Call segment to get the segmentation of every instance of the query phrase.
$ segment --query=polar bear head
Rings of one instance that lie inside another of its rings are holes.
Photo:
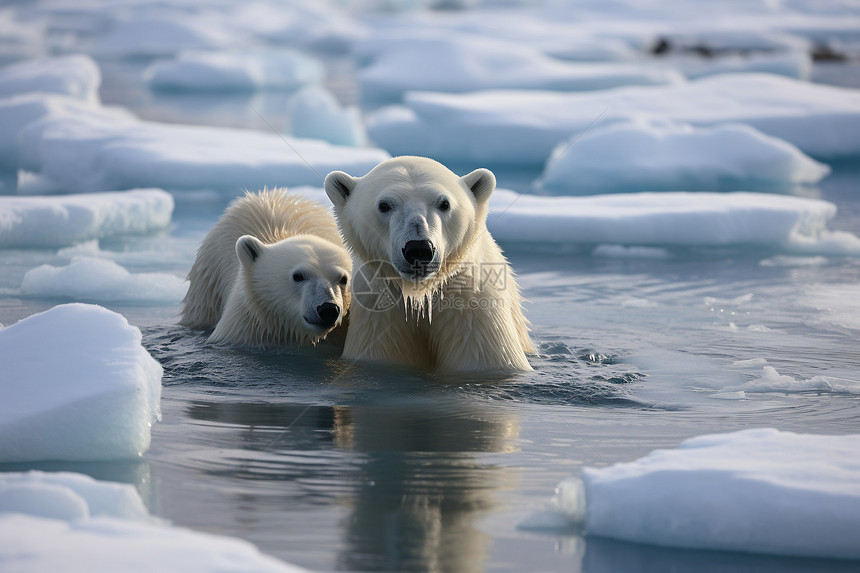
[[[472,245],[485,230],[488,201],[495,187],[495,177],[488,169],[478,169],[460,178],[437,161],[426,158],[405,156],[383,161],[363,177],[354,177],[339,171],[331,172],[325,179],[325,191],[333,203],[337,220],[347,246],[364,262],[379,261],[389,264],[404,281],[416,285],[423,283],[433,284],[443,280],[470,255]]]
[[[268,245],[251,235],[244,235],[236,241],[236,252],[239,259],[247,303],[260,318],[269,322],[272,332],[288,332],[296,339],[316,341],[340,324],[350,305],[349,281],[352,270],[351,258],[345,249],[317,236],[309,235],[297,235]]]

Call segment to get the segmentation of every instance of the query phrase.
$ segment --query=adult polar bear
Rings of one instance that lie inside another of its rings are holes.
[[[320,204],[297,195],[289,195],[282,188],[253,194],[249,193],[233,202],[203,241],[188,277],[190,285],[182,304],[181,324],[190,328],[213,331],[208,340],[214,343],[262,347],[314,344],[340,325],[350,305],[349,279],[353,265],[331,214]]]
[[[355,282],[350,324],[345,343],[343,358],[393,361],[418,367],[449,371],[532,370],[525,355],[535,352],[528,334],[528,324],[522,312],[522,300],[510,266],[486,227],[489,198],[495,188],[495,176],[487,169],[478,169],[461,178],[432,159],[406,156],[384,161],[363,177],[353,177],[337,170],[326,177],[325,190],[334,205],[336,217],[346,244],[362,265],[365,293],[389,293],[404,297],[403,304],[370,305]]]

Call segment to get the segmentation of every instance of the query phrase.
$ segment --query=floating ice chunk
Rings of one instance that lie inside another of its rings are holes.
[[[582,520],[583,512],[587,534],[636,542],[677,547],[817,557],[860,559],[860,465],[860,435],[828,436],[782,432],[772,429],[756,429],[732,433],[701,436],[684,441],[677,450],[657,450],[640,460],[599,469],[585,468],[581,485],[569,479],[558,485],[559,498],[567,501],[557,504],[573,519]]]
[[[0,197],[0,248],[21,247],[61,247],[88,240],[120,235],[146,233],[165,228],[170,222],[174,204],[172,196],[164,191],[153,189],[142,189],[124,192],[114,192],[52,197]]]
[[[318,61],[295,51],[257,51],[183,52],[174,60],[155,63],[144,72],[144,77],[152,89],[191,91],[251,91],[263,89],[293,89],[304,85],[321,82],[324,77],[324,69]]]
[[[638,65],[618,64],[571,63],[549,57],[525,43],[517,43],[484,37],[449,34],[444,37],[437,35],[418,37],[413,34],[370,40],[371,45],[359,49],[367,54],[376,54],[373,63],[358,75],[363,98],[372,101],[396,101],[406,90],[426,90],[448,92],[463,92],[499,88],[544,89],[572,91],[597,90],[628,85],[654,85],[682,83],[684,78],[678,71]]]
[[[185,295],[187,286],[182,278],[166,273],[141,273],[133,274],[115,262],[99,258],[84,257],[74,259],[68,266],[62,267],[44,265],[31,269],[25,274],[21,287],[21,294],[30,297],[69,299],[84,302],[124,302],[149,303],[180,302]]]
[[[26,61],[8,66],[0,69],[0,98],[30,92],[54,93],[71,96],[88,102],[99,102],[98,91],[101,81],[100,69],[90,57],[82,55],[65,56]]]
[[[726,391],[738,391],[746,393],[758,393],[781,392],[787,393],[804,392],[839,392],[856,394],[860,393],[860,381],[853,381],[825,376],[816,376],[806,379],[797,379],[791,376],[779,374],[777,370],[770,366],[763,366],[761,376],[756,379],[737,386],[726,388]]]
[[[795,186],[815,184],[830,172],[829,167],[810,158],[788,142],[763,134],[750,126],[739,124],[716,125],[712,128],[699,128],[686,124],[641,120],[630,122],[620,122],[586,132],[558,145],[553,152],[538,183],[545,190],[557,193],[581,195],[625,191],[666,191],[787,190]]]
[[[342,108],[332,93],[320,87],[310,87],[302,90],[291,99],[290,112],[291,133],[297,137],[324,140],[336,145],[361,147],[368,142],[359,110],[353,106]]]
[[[54,94],[30,93],[0,99],[0,124],[3,128],[0,132],[0,166],[13,170],[19,166],[19,136],[23,128],[40,119],[50,116],[75,116],[81,118],[88,118],[93,121],[123,121],[133,117],[129,112],[115,108],[97,107],[94,102],[81,100],[70,96]]]
[[[236,45],[243,39],[225,29],[224,23],[204,12],[182,18],[172,14],[166,14],[162,16],[139,16],[113,22],[110,31],[94,43],[92,52],[103,58],[158,57],[171,56],[185,50],[211,50]]]
[[[752,245],[791,252],[800,249],[802,253],[818,252],[860,255],[860,238],[852,234],[827,231],[826,224],[837,212],[834,204],[820,200],[762,193],[685,193],[677,192],[598,195],[586,197],[542,197],[498,189],[491,197],[488,227],[498,241],[516,244],[581,244],[586,245],[617,244],[631,246],[680,247],[745,246]]]
[[[368,118],[368,133],[371,139],[395,155],[409,154],[430,156],[444,162],[525,165],[543,164],[556,145],[598,123],[608,123],[637,118],[664,119],[689,123],[698,127],[730,122],[746,123],[767,134],[790,142],[806,153],[819,159],[860,157],[860,90],[818,85],[769,74],[728,74],[705,78],[682,85],[619,88],[614,90],[583,93],[566,93],[543,91],[490,91],[461,94],[407,92],[404,105],[385,108]]]
[[[235,538],[197,532],[187,529],[106,517],[67,521],[10,513],[0,515],[0,560],[8,570],[23,573],[39,573],[47,571],[122,571],[128,573],[146,573],[181,570],[186,573],[254,572],[259,573],[308,573],[306,570],[261,553],[252,543]]]
[[[207,189],[219,191],[233,196],[247,189],[320,183],[327,173],[335,169],[364,174],[390,155],[379,149],[334,146],[322,141],[291,138],[285,139],[273,133],[239,129],[168,124],[133,120],[107,122],[69,115],[47,117],[25,128],[20,135],[22,168],[39,174],[41,187],[52,187],[55,192],[80,192],[142,187],[159,187],[173,191]]]
[[[69,521],[94,516],[107,516],[139,520],[151,520],[150,515],[133,485],[99,481],[85,475],[68,472],[54,472],[30,471],[25,473],[0,473],[0,514],[14,512]]]
[[[34,471],[25,473],[0,473],[0,558],[4,571],[39,573],[46,571],[119,571],[135,573],[182,570],[192,573],[241,572],[282,573],[302,573],[307,571],[262,554],[250,543],[234,538],[195,532],[184,528],[172,527],[150,516],[135,488],[130,485],[95,480],[87,476],[67,472],[47,473]]]
[[[105,460],[137,457],[149,448],[151,425],[159,419],[162,369],[141,345],[141,332],[120,315],[98,306],[74,303],[55,307],[0,330],[0,361],[3,365],[4,384],[0,388],[0,460],[7,462],[45,460]]]

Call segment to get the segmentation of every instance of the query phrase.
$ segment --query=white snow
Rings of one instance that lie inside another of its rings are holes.
[[[805,253],[860,254],[860,238],[847,232],[827,230],[827,223],[837,212],[834,204],[820,200],[763,193],[736,193],[681,192],[614,194],[580,197],[542,197],[498,189],[491,197],[488,228],[499,242],[510,244],[566,244],[677,247],[751,246]]]
[[[21,285],[21,295],[30,297],[70,299],[83,302],[179,303],[185,295],[188,286],[182,278],[166,273],[131,273],[122,266],[111,260],[89,257],[74,258],[69,265],[61,267],[45,264],[27,271]]]
[[[558,486],[558,505],[572,520],[584,522],[588,534],[636,542],[686,548],[738,551],[784,555],[860,559],[860,439],[860,435],[813,435],[778,431],[774,429],[755,429],[731,433],[700,436],[685,441],[675,450],[657,450],[637,461],[583,470],[582,480],[566,480]]]
[[[121,315],[98,306],[74,303],[54,307],[0,330],[0,362],[3,366],[3,383],[0,387],[0,461],[73,460],[106,460],[138,457],[149,448],[152,424],[160,418],[160,404],[162,368],[141,345],[141,333]]]
[[[0,98],[28,92],[54,93],[71,96],[88,102],[98,102],[98,92],[101,82],[101,74],[97,65],[89,56],[79,55],[70,55],[61,57],[30,60],[0,68]]]
[[[591,130],[559,144],[554,150],[538,183],[541,188],[554,193],[582,195],[624,191],[660,191],[787,190],[795,186],[815,184],[830,172],[829,167],[808,157],[794,146],[743,124],[718,124],[713,127],[696,128],[688,124],[659,121],[640,120],[619,122]]]
[[[301,86],[321,82],[325,74],[323,66],[315,59],[295,51],[257,50],[211,52],[182,52],[174,59],[153,64],[143,74],[152,89],[184,91],[253,91],[263,89],[294,89]]]
[[[332,93],[319,86],[313,86],[301,90],[290,101],[290,130],[292,135],[301,138],[320,139],[336,145],[361,147],[367,144],[367,138],[360,112],[356,106],[342,107]]]
[[[372,140],[395,155],[409,154],[430,156],[444,162],[479,162],[514,165],[543,164],[557,144],[598,124],[641,118],[685,122],[700,127],[730,122],[748,124],[769,135],[786,140],[810,155],[820,159],[858,157],[860,152],[860,90],[818,85],[769,74],[724,74],[680,85],[622,88],[588,93],[566,93],[545,91],[503,90],[455,94],[424,92],[406,92],[404,106],[391,106],[382,109],[368,119],[368,133]]]
[[[21,247],[61,247],[84,241],[120,235],[147,233],[167,227],[171,220],[174,204],[171,194],[155,189],[140,189],[131,191],[49,197],[0,197],[0,248]]]
[[[559,90],[566,91],[598,90],[627,85],[656,85],[681,83],[685,80],[678,71],[655,66],[609,63],[572,63],[550,57],[527,44],[489,38],[448,33],[441,35],[413,32],[368,40],[358,50],[363,57],[372,59],[372,63],[358,75],[363,98],[369,101],[396,101],[406,90],[423,90],[449,92],[466,92],[485,89],[506,88]]]
[[[715,58],[704,59],[696,56],[685,56],[673,57],[659,60],[664,66],[681,71],[688,79],[693,79],[720,74],[731,73],[765,73],[781,75],[801,80],[809,80],[812,70],[813,63],[808,51],[804,50],[794,50],[786,52],[774,52],[758,53],[746,56],[742,56],[734,54]]]
[[[160,187],[171,191],[209,189],[235,195],[246,189],[320,183],[328,172],[339,169],[363,174],[390,155],[380,149],[334,146],[321,141],[282,137],[278,134],[240,129],[168,124],[143,121],[132,118],[104,118],[56,113],[25,127],[20,135],[22,168],[40,175],[31,184],[36,192],[81,192],[142,187]],[[26,186],[19,186],[19,192],[26,193],[31,190]]]
[[[152,520],[136,489],[131,485],[96,480],[88,476],[70,472],[44,472],[36,470],[22,473],[10,472],[0,473],[0,513],[21,513],[33,516],[70,521],[95,516],[106,516],[138,520]]]
[[[150,573],[154,571],[180,571],[194,573],[239,572],[284,573],[302,573],[307,571],[263,554],[253,545],[240,539],[197,532],[167,524],[150,516],[135,488],[131,485],[94,480],[88,476],[68,472],[48,473],[33,471],[25,473],[0,473],[0,568],[7,573],[41,573],[47,571],[120,571],[134,573]]]

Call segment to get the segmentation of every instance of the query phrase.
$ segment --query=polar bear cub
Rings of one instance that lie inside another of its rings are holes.
[[[495,177],[489,170],[479,169],[460,178],[435,160],[405,156],[384,161],[363,177],[354,177],[338,170],[327,175],[324,189],[334,205],[336,218],[347,246],[361,265],[355,271],[350,328],[346,337],[343,356],[348,359],[383,360],[445,371],[532,370],[525,355],[534,352],[517,282],[503,253],[486,228],[489,198],[495,188]]]
[[[345,249],[333,217],[322,205],[295,195],[288,195],[283,188],[253,194],[249,193],[233,202],[204,239],[188,276],[190,286],[182,304],[180,324],[195,329],[214,330],[208,340],[214,343],[265,347],[314,344],[340,325],[350,305],[349,282],[352,270],[351,258]]]

